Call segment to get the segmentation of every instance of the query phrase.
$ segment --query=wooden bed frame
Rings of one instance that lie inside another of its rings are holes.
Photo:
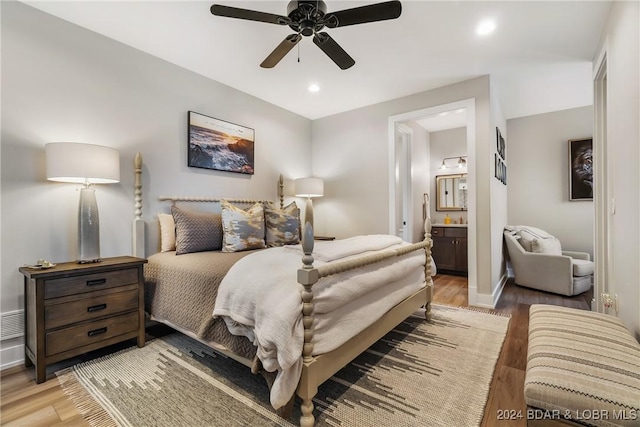
[[[303,365],[301,376],[296,393],[302,399],[300,423],[300,427],[312,427],[315,421],[313,414],[314,406],[312,400],[316,394],[319,386],[416,311],[424,305],[427,322],[431,320],[431,305],[433,290],[432,270],[430,261],[432,244],[431,235],[431,220],[426,206],[425,237],[423,241],[397,249],[324,265],[318,268],[313,267],[313,251],[314,241],[313,230],[309,223],[305,225],[302,235],[302,246],[304,254],[302,258],[302,266],[297,272],[297,280],[303,287],[301,294],[303,305],[302,311],[304,328]],[[426,255],[425,270],[426,286],[396,305],[370,326],[333,351],[323,354],[313,356],[314,317],[313,286],[321,278],[340,273],[406,254],[416,250],[424,250]],[[133,223],[133,255],[145,258],[145,223],[142,217],[142,157],[139,152],[134,159],[135,181],[135,217]],[[213,345],[205,340],[205,344],[251,368],[255,371],[254,361],[237,355],[220,345]],[[222,199],[205,197],[161,196],[159,200],[175,202],[218,202]],[[278,185],[278,197],[282,208],[284,199],[283,188],[283,178],[280,174]],[[226,199],[233,203],[253,203],[264,201],[242,199],[234,200]],[[282,414],[290,413],[294,401],[293,397],[284,411],[277,411]]]

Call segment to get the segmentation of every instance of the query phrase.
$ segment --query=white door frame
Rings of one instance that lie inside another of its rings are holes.
[[[615,202],[612,189],[611,168],[607,146],[607,99],[608,95],[607,84],[607,40],[594,64],[594,139],[593,143],[594,151],[594,197],[595,219],[594,224],[595,228],[594,257],[595,268],[594,281],[594,298],[592,304],[592,310],[604,313],[604,307],[601,300],[602,293],[611,291],[608,286],[614,282],[611,238],[612,222],[612,216],[615,212]]]
[[[412,153],[411,149],[413,138],[413,130],[405,124],[401,123],[396,123],[396,135],[395,142],[400,145],[401,158],[396,160],[398,169],[396,171],[396,182],[400,181],[404,184],[402,187],[403,194],[401,194],[403,218],[395,218],[400,221],[404,220],[404,224],[402,224],[402,239],[408,242],[413,242],[413,233],[412,186],[412,174],[411,159]],[[397,222],[394,235],[398,235],[399,231]]]
[[[463,100],[426,108],[389,117],[388,128],[388,135],[389,207],[389,234],[396,235],[396,209],[395,202],[396,198],[395,185],[395,164],[396,124],[422,117],[460,109],[466,109],[467,123],[467,157],[468,189],[468,209],[467,213],[468,221],[468,301],[470,306],[477,302],[477,248],[476,237],[477,233],[476,214],[476,169],[475,164],[476,150],[475,97]],[[409,210],[413,213],[413,197],[410,201]]]

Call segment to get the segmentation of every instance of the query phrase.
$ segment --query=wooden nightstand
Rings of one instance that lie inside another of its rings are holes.
[[[140,258],[125,256],[103,259],[100,263],[80,264],[74,262],[62,263],[45,270],[37,270],[26,267],[18,268],[24,276],[25,312],[25,366],[35,364],[37,384],[46,381],[46,366],[59,361],[129,339],[136,338],[138,347],[144,347],[145,341],[143,266],[147,261]]]

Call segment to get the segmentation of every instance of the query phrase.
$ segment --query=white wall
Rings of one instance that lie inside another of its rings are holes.
[[[640,172],[640,160],[640,28],[640,3],[633,1],[613,2],[611,11],[602,40],[602,46],[606,45],[608,93],[607,114],[607,149],[610,162],[610,173],[612,195],[615,199],[615,213],[612,217],[612,231],[610,236],[613,260],[612,264],[613,282],[608,284],[610,292],[619,294],[619,316],[623,321],[635,334],[636,338],[640,339]]]
[[[430,154],[431,178],[430,193],[434,199],[431,205],[431,214],[434,224],[443,224],[447,213],[454,220],[459,221],[461,216],[466,223],[467,217],[467,211],[454,211],[450,212],[442,211],[436,211],[437,202],[436,181],[436,176],[467,173],[467,168],[458,168],[456,159],[448,160],[446,164],[452,167],[445,169],[440,169],[443,159],[450,157],[467,156],[467,127],[457,128],[433,132],[429,133],[431,143]]]
[[[593,137],[593,107],[590,106],[507,120],[508,137],[507,141],[508,177],[508,220],[511,225],[531,225],[545,230],[557,237],[565,249],[587,252],[593,256],[594,240],[594,206],[592,201],[569,201],[568,140]]]
[[[144,216],[147,220],[166,207],[155,200],[161,194],[203,195],[249,198],[276,198],[276,181],[281,171],[288,180],[311,174],[311,121],[191,72],[17,2],[2,2],[2,138],[1,289],[0,310],[4,312],[23,308],[22,278],[17,268],[42,258],[57,262],[75,259],[78,193],[75,185],[46,182],[44,144],[54,141],[74,141],[107,145],[120,150],[121,180],[119,184],[99,186],[97,192],[101,223],[102,257],[131,254],[131,222],[133,218],[133,157],[139,150],[143,155]],[[186,159],[188,109],[255,129],[255,176],[188,168]]]
[[[389,221],[388,121],[389,117],[440,105],[475,98],[475,133],[477,157],[476,164],[469,165],[469,171],[475,171],[477,183],[469,181],[477,192],[477,214],[475,223],[469,225],[470,233],[478,233],[477,239],[470,238],[470,245],[475,243],[478,256],[477,269],[477,293],[491,297],[493,288],[492,281],[491,247],[492,247],[490,192],[493,159],[489,163],[490,149],[496,143],[490,117],[489,94],[489,76],[478,78],[316,120],[312,124],[312,158],[314,175],[325,179],[327,195],[314,204],[317,208],[316,220],[319,234],[344,237],[356,234],[387,233]]]
[[[503,231],[508,222],[508,203],[509,195],[508,191],[509,179],[506,185],[496,178],[495,163],[495,157],[498,151],[498,137],[496,127],[500,130],[506,146],[503,162],[507,167],[507,175],[510,171],[508,150],[509,136],[505,116],[498,98],[498,92],[496,86],[492,80],[490,89],[491,109],[491,134],[489,138],[492,143],[488,151],[488,157],[490,176],[488,177],[490,184],[491,226],[491,268],[492,300],[485,303],[495,305],[498,300],[507,277],[505,253],[503,239]]]

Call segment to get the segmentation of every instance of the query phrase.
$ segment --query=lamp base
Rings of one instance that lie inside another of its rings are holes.
[[[313,230],[314,223],[314,219],[313,216],[314,213],[312,199],[308,196],[307,201],[305,207],[305,220],[304,218],[305,224],[309,222]]]
[[[78,263],[91,263],[100,262],[99,218],[95,192],[94,188],[82,188],[80,194],[80,198],[78,218],[78,248],[79,252]]]
[[[78,260],[77,263],[80,264],[98,263],[102,261],[99,257],[98,259],[84,260]]]

